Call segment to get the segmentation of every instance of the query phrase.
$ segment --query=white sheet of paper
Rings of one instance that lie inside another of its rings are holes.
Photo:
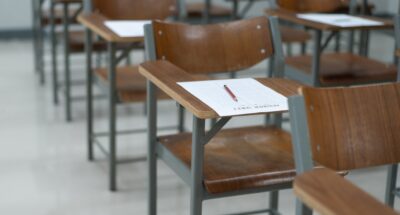
[[[120,20],[116,21],[112,20],[114,21],[105,21],[104,24],[119,36],[122,37],[143,37],[144,35],[144,25],[152,22],[149,20]]]
[[[308,20],[321,23],[342,27],[346,27],[365,26],[376,26],[383,25],[383,23],[382,22],[374,21],[369,19],[343,14],[324,14],[312,13],[308,13],[306,14],[298,14],[297,17]]]
[[[187,91],[196,97],[211,108],[217,112],[219,116],[228,116],[271,112],[284,111],[288,110],[287,98],[286,97],[267,87],[256,80],[251,78],[244,79],[237,79],[215,80],[206,81],[184,82],[178,82],[177,84],[183,87]],[[224,84],[231,90],[238,100],[237,102],[233,99],[225,89]]]

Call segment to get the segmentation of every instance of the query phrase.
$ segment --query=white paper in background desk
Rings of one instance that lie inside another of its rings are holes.
[[[220,116],[227,116],[242,115],[256,113],[263,113],[284,111],[288,111],[287,99],[286,97],[267,87],[254,79],[248,78],[244,79],[237,79],[215,80],[206,81],[184,82],[178,82],[177,84],[183,87],[187,91],[196,97],[215,111]],[[238,101],[236,102],[225,89],[224,85],[228,86],[229,88],[236,97]]]
[[[376,26],[383,25],[383,23],[381,22],[376,21],[364,18],[354,16],[343,14],[327,14],[311,13],[307,13],[305,14],[298,14],[297,17],[315,22],[317,22],[336,26],[343,27],[347,27],[368,26]]]
[[[122,37],[144,37],[144,25],[149,24],[152,22],[149,20],[120,20],[116,21],[112,20],[113,21],[105,21],[104,24],[115,33],[119,36]]]

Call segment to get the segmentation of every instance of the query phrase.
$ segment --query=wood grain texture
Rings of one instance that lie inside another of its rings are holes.
[[[335,170],[346,170],[390,164],[399,163],[400,161],[400,120],[400,84],[394,83],[374,85],[367,85],[355,87],[339,88],[319,88],[303,87],[300,92],[304,95],[309,131],[310,142],[314,161],[322,165]]]
[[[81,13],[78,17],[78,21],[87,28],[88,28],[103,39],[109,42],[120,42],[129,43],[138,42],[142,42],[144,41],[144,37],[121,37],[119,36],[105,25],[104,22],[109,19],[104,16],[100,14],[96,13]]]
[[[172,98],[182,105],[200,119],[219,118],[219,115],[212,109],[177,84],[177,82],[192,81],[209,80],[210,78],[206,76],[200,75],[195,76],[167,61],[160,60],[158,61],[151,61],[140,64],[139,72],[163,91]],[[295,81],[284,79],[275,79],[259,78],[258,81],[285,96],[290,96],[298,94],[298,88],[302,85]]]
[[[101,14],[109,19],[116,19],[139,20],[145,20],[160,19],[162,20],[172,15],[176,12],[176,0],[111,0],[92,0],[93,4],[94,11]]]
[[[59,25],[63,23],[63,10],[59,9],[55,9],[54,14],[54,21],[56,25]],[[42,25],[50,25],[50,10],[42,10],[42,14],[41,21]],[[69,11],[69,17],[73,17],[76,13],[78,11],[71,9]],[[77,21],[76,19],[72,19],[71,21],[73,24],[77,23]]]
[[[263,17],[259,17],[250,19],[226,23],[206,25],[189,25],[172,23],[168,23],[157,21],[153,22],[154,34],[156,46],[157,59],[166,59],[181,68],[190,73],[204,73],[227,72],[237,71],[254,65],[271,56],[274,52],[271,37],[269,24],[267,18]]]
[[[364,18],[371,20],[382,22],[384,24],[377,26],[365,26],[343,27],[337,26],[316,22],[303,19],[297,17],[297,13],[284,9],[279,9],[281,8],[277,9],[266,9],[265,11],[267,15],[271,16],[275,16],[279,17],[279,19],[283,20],[300,25],[302,25],[311,28],[326,31],[333,31],[348,30],[367,29],[371,30],[386,29],[393,29],[393,21],[391,20],[384,19],[368,16],[358,16]]]
[[[187,3],[186,5],[186,9],[188,18],[198,18],[203,16],[205,5],[203,2],[194,2],[192,3]],[[232,14],[232,9],[228,7],[223,6],[216,4],[212,4],[209,11],[210,15],[211,16],[215,17],[222,16],[231,16]]]
[[[123,67],[117,67],[116,72],[116,90],[119,100],[124,103],[133,102],[142,102],[146,101],[146,79],[138,73],[138,66],[127,66]],[[104,68],[94,69],[94,73],[107,85],[109,81],[108,78],[108,70]],[[165,99],[170,98],[160,91],[157,98],[161,99]]]
[[[326,169],[315,169],[295,177],[293,188],[294,192],[299,199],[317,212],[323,215],[354,215],[358,214],[363,215],[392,215],[399,214],[389,207],[380,202],[368,194],[345,179],[339,176],[333,171]]]
[[[307,12],[322,13],[338,11],[341,8],[345,6],[346,2],[342,0],[276,0],[277,4],[280,8],[295,12],[300,12],[305,13]]]
[[[204,184],[207,191],[214,194],[223,192],[238,191],[246,189],[253,189],[287,183],[291,183],[295,175],[294,162],[292,155],[291,141],[290,134],[281,129],[273,127],[247,127],[245,128],[225,129],[220,132],[205,146],[204,165]],[[191,133],[182,133],[177,135],[165,136],[159,138],[160,143],[183,162],[189,169],[191,165]]]
[[[390,64],[386,64],[376,60],[349,53],[328,53],[321,56],[320,73],[320,81],[323,86],[338,85],[342,85],[358,84],[376,82],[395,81],[397,73],[395,65]],[[312,66],[312,57],[309,55],[302,55],[298,56],[286,57],[286,64],[303,72],[309,75],[311,74]]]
[[[79,53],[84,52],[85,40],[85,35],[84,31],[70,31],[69,34],[69,51],[72,53]],[[93,37],[92,50],[95,51],[105,51],[106,49],[106,45],[105,41],[97,41],[96,42],[95,37]]]

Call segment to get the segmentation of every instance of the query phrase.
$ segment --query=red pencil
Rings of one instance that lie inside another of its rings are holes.
[[[224,85],[224,88],[234,101],[238,102],[238,99],[237,98],[233,93],[228,87],[227,85]]]

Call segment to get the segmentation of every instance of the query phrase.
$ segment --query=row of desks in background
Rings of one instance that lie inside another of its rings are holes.
[[[150,99],[148,102],[148,118],[149,127],[148,134],[150,146],[157,140],[157,130],[155,100],[155,86],[165,92],[172,98],[194,115],[193,126],[194,129],[192,134],[193,146],[201,145],[204,138],[208,140],[220,130],[230,118],[236,116],[221,117],[212,109],[200,101],[195,97],[178,86],[176,82],[204,80],[204,78],[192,76],[179,68],[166,61],[155,61],[142,64],[139,72],[149,80],[148,93]],[[315,79],[320,72],[320,57],[325,46],[322,42],[322,32],[325,31],[333,32],[359,30],[364,30],[389,29],[393,27],[393,22],[374,18],[374,20],[381,21],[384,25],[373,27],[339,27],[305,20],[299,18],[294,14],[279,10],[268,10],[267,14],[278,16],[280,19],[304,26],[315,31],[317,36],[314,39],[315,46],[312,61],[312,69],[313,79],[303,81],[315,86],[320,86],[319,81]],[[82,13],[78,19],[80,23],[84,25],[87,30],[86,39],[86,43],[91,44],[92,36],[93,32],[107,42],[109,59],[108,66],[109,74],[115,73],[117,63],[129,50],[129,44],[127,50],[119,56],[116,55],[116,43],[134,44],[138,42],[143,42],[144,37],[120,37],[103,24],[108,19],[104,16],[93,14],[87,15]],[[267,86],[288,97],[298,94],[298,88],[302,85],[297,82],[285,79],[275,79],[261,78],[257,80]],[[65,65],[66,74],[69,75],[69,42],[68,35],[70,19],[69,16],[68,5],[72,3],[76,3],[81,1],[55,0],[51,7],[58,3],[63,4],[64,20],[64,27]],[[212,132],[205,133],[204,126],[204,120],[221,118],[211,130]],[[114,103],[115,89],[115,84],[109,84],[109,91],[110,101]],[[149,150],[150,168],[154,165],[154,157],[150,154],[155,152]],[[115,178],[111,177],[111,189],[115,189]],[[90,60],[87,61],[87,70],[90,71],[92,67]],[[115,109],[110,108],[111,117],[115,117]],[[88,82],[87,85],[91,84],[91,75],[88,71]],[[197,165],[192,168],[202,169],[201,163]],[[115,77],[109,77],[111,83],[115,82]],[[91,50],[87,49],[88,59],[90,59],[90,55]],[[115,137],[115,130],[109,134]],[[155,210],[156,206],[154,205],[149,210]],[[52,28],[52,34],[54,38],[54,28]],[[115,165],[110,171],[115,171]],[[202,182],[198,180],[191,181],[193,182]],[[211,195],[206,198],[214,198]],[[156,203],[150,202],[151,206]],[[53,46],[53,53],[56,51]],[[163,73],[158,72],[162,69]],[[54,18],[51,23],[54,24]],[[66,75],[66,79],[70,78]]]

